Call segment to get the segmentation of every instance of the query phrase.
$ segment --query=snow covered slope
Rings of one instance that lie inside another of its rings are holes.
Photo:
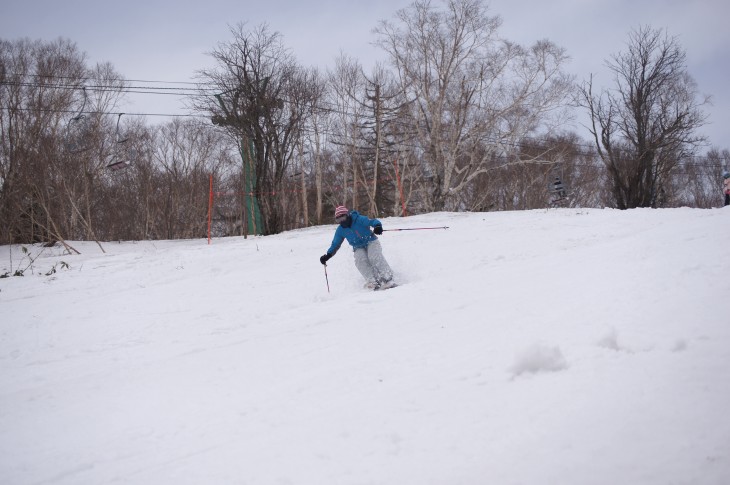
[[[183,241],[104,243],[105,255],[94,243],[74,242],[82,256],[62,255],[59,249],[44,250],[24,277],[0,278],[0,484],[150,484],[445,485],[728,484],[730,476],[730,208],[710,210],[562,210],[491,213],[441,213],[383,220],[385,229],[449,225],[449,230],[386,232],[380,239],[401,286],[381,293],[364,290],[347,245],[328,263],[330,294],[318,258],[329,247],[334,225],[265,237]],[[0,274],[10,271],[10,247],[0,247]],[[12,269],[28,265],[18,247],[12,248]]]

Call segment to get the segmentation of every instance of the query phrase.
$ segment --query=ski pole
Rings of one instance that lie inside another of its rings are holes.
[[[383,229],[383,232],[390,231],[403,231],[424,230],[443,229],[447,229],[450,227],[446,226],[442,226],[438,227],[432,227],[410,228],[405,228],[387,229]]]
[[[324,266],[324,270],[327,284],[328,293],[330,293],[330,289],[328,279],[327,271],[326,269],[327,265],[326,264],[322,266]]]

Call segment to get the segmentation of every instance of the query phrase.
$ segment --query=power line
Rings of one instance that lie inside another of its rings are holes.
[[[209,119],[211,115],[201,114],[191,114],[144,113],[124,112],[84,111],[84,114],[95,115],[117,115],[163,117],[176,118],[188,118]],[[546,138],[535,138],[528,141],[516,142],[508,142],[492,140],[493,143],[520,148],[527,148],[539,150],[550,151],[553,147],[545,145],[540,145],[535,142],[548,142]],[[723,160],[711,161],[708,155],[691,155],[683,157],[683,160],[696,160],[682,162],[686,166],[708,166],[720,164],[724,164]],[[78,111],[67,110],[0,107],[0,109],[9,112],[13,110],[27,112],[53,113],[64,114],[77,114]],[[578,156],[589,158],[596,155],[591,150],[595,147],[591,144],[575,143],[573,146],[586,150],[575,150]],[[318,134],[336,137],[343,135],[330,130],[318,130]],[[397,147],[414,148],[423,148],[419,145],[398,142]],[[561,162],[556,160],[545,162],[553,164],[566,163],[577,166],[586,166],[579,162]],[[314,134],[315,130],[305,127],[301,132]],[[368,148],[361,146],[357,148]]]
[[[116,115],[139,116],[171,117],[176,117],[205,118],[209,118],[209,115],[195,114],[178,114],[156,113],[146,113],[122,112],[90,111],[84,111],[83,114],[94,115]],[[4,107],[0,107],[0,110],[8,111],[9,112],[14,111],[62,114],[78,114],[78,111],[69,110],[51,109],[16,108]]]
[[[101,81],[103,80],[111,82],[130,82],[153,83],[176,84],[195,85],[206,84],[188,81],[172,81],[150,80],[129,79],[123,78],[111,78],[89,77],[89,79]],[[74,76],[42,75],[44,74],[8,74],[7,77],[21,77],[26,76],[39,78],[60,79],[69,79],[77,81],[80,79]]]
[[[149,84],[176,84],[197,86],[195,88],[160,86],[120,86],[64,84],[45,84],[37,82],[7,81],[0,82],[0,86],[4,85],[34,88],[63,89],[78,90],[82,88],[95,92],[114,92],[130,94],[172,95],[182,97],[187,97],[199,94],[209,96],[220,91],[217,87],[205,87],[214,85],[208,82],[199,83],[184,81],[138,80],[130,80],[121,78],[111,79],[105,79],[90,77],[94,80],[109,82],[135,82]],[[123,114],[134,116],[142,116],[180,118],[208,118],[210,115],[192,114],[145,113],[134,113],[124,112]],[[330,103],[326,102],[317,107],[319,111],[353,117],[359,114],[346,111]],[[521,148],[530,148],[548,150],[553,147],[544,146],[522,142],[509,142],[493,139],[492,143]],[[79,80],[77,77],[33,74],[16,75],[14,77],[26,76],[39,78]],[[589,156],[595,147],[592,142],[576,143],[573,145],[586,150],[590,153],[578,152],[582,156]],[[46,113],[74,114],[78,111],[62,110],[36,110],[28,108],[17,108],[21,111],[36,111]],[[99,111],[83,111],[87,114],[98,115],[112,115],[121,113],[110,113]],[[708,161],[710,157],[693,155],[685,158],[690,159],[702,159]],[[389,120],[401,126],[411,127],[413,125],[397,120]],[[341,136],[337,133],[320,130],[321,134],[332,136]],[[547,143],[547,139],[534,138],[534,142],[542,141]],[[10,110],[10,108],[0,107],[0,109]],[[402,144],[400,146],[411,146]]]
[[[114,92],[144,94],[169,94],[181,96],[188,96],[194,94],[205,94],[206,91],[217,92],[215,88],[195,88],[173,87],[137,86],[118,86],[96,85],[83,85],[82,88],[94,92]],[[58,84],[43,84],[26,82],[8,81],[2,81],[0,85],[34,88],[51,89],[80,90],[80,86],[76,85]],[[145,91],[136,91],[138,90],[147,90]]]

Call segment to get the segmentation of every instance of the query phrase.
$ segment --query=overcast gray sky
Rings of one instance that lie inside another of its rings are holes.
[[[71,39],[87,54],[91,63],[109,61],[127,79],[162,81],[191,81],[195,71],[211,66],[210,51],[220,42],[230,41],[229,25],[245,22],[254,27],[264,22],[280,33],[301,64],[329,68],[341,51],[360,60],[368,68],[385,56],[372,45],[374,37],[371,31],[380,19],[392,19],[396,11],[409,5],[412,0],[259,0],[132,0],[111,2],[104,0],[0,0],[0,39],[15,40],[22,37],[47,40],[63,37]],[[687,53],[688,70],[697,82],[700,93],[712,95],[714,105],[707,108],[710,123],[702,130],[718,148],[730,148],[730,29],[726,26],[730,15],[730,0],[491,0],[490,14],[502,16],[501,35],[526,46],[539,39],[548,39],[565,48],[572,59],[566,69],[580,81],[594,73],[597,84],[610,84],[611,80],[603,65],[611,55],[624,50],[629,31],[643,25],[666,29],[670,35],[676,36]],[[147,93],[133,96],[123,109],[127,112],[181,114],[186,112],[180,98]],[[582,137],[587,137],[585,130],[576,124],[576,129]],[[575,123],[586,122],[582,115]]]

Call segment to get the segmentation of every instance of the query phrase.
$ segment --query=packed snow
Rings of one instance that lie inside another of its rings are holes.
[[[23,268],[25,276],[0,279],[0,483],[14,485],[48,484],[251,485],[504,485],[729,484],[730,473],[730,209],[681,209],[656,210],[560,209],[491,213],[440,213],[383,220],[385,229],[449,226],[445,229],[385,232],[379,239],[401,286],[383,292],[366,291],[347,244],[324,268],[318,261],[332,240],[334,224],[263,237],[160,241],[102,243],[70,242],[82,255],[66,255],[62,247],[0,247],[0,274]]]

